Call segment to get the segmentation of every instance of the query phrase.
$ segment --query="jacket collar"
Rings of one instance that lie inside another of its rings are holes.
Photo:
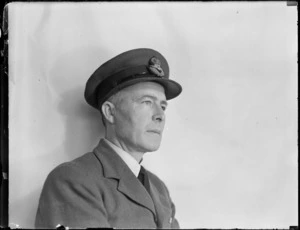
[[[114,178],[119,181],[118,188],[119,191],[137,203],[147,208],[153,212],[154,216],[156,216],[155,208],[152,199],[142,184],[141,184],[133,173],[126,164],[116,152],[102,139],[101,139],[98,145],[94,150],[94,153],[99,160],[102,164],[103,168],[103,173],[104,177],[109,178]]]

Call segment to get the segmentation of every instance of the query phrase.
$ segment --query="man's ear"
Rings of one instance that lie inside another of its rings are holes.
[[[106,101],[102,104],[102,108],[101,106],[102,113],[107,122],[113,124],[114,122],[115,107],[114,104],[108,101]]]

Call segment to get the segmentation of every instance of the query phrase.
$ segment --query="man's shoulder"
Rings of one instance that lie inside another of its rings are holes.
[[[60,164],[53,169],[49,174],[47,178],[48,182],[50,180],[85,180],[92,177],[95,177],[95,175],[99,176],[103,175],[102,165],[100,161],[98,159],[93,152],[89,152],[71,161],[65,162]]]

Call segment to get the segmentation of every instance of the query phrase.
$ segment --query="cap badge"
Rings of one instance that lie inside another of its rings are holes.
[[[161,63],[159,59],[155,57],[152,57],[149,61],[149,67],[148,67],[151,73],[152,73],[160,77],[163,77],[164,76],[164,72],[160,65],[161,65]]]

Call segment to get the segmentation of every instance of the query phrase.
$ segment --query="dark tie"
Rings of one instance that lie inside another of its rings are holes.
[[[142,165],[139,173],[138,176],[139,181],[141,182],[148,192],[150,195],[150,187],[149,180],[147,172],[143,166]]]

